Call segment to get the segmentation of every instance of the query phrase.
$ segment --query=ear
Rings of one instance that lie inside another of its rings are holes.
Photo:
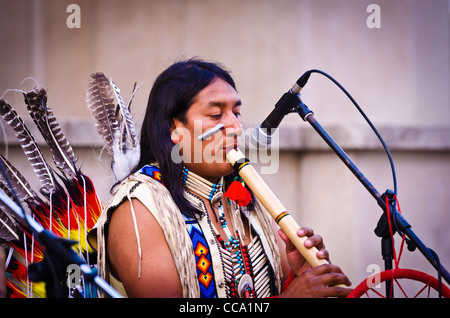
[[[172,119],[170,130],[171,134],[171,139],[174,144],[178,144],[180,141],[180,137],[179,130],[182,126],[183,127],[185,126],[181,124],[183,123],[177,119],[173,118],[175,119]]]

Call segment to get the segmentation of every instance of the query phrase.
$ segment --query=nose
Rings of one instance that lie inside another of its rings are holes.
[[[243,128],[241,120],[231,111],[228,111],[225,119],[223,122],[225,129],[225,133],[228,137],[228,135],[233,135],[240,136],[243,132]]]

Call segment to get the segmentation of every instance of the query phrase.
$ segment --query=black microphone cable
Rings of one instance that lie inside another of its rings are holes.
[[[304,73],[298,81],[302,80],[303,87],[308,80],[311,73],[318,73],[326,77],[339,87],[351,101],[367,122],[374,132],[380,141],[389,159],[390,164],[392,172],[393,180],[394,194],[397,195],[397,181],[394,163],[393,159],[388,147],[384,141],[382,137],[376,128],[372,123],[358,104],[346,89],[337,81],[333,77],[326,73],[320,70],[316,69],[312,69]]]

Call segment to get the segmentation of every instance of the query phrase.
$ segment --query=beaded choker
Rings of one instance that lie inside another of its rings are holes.
[[[221,178],[219,183],[213,183],[196,174],[184,167],[183,170],[183,180],[182,178],[183,183],[188,190],[195,193],[211,202],[212,204],[216,203],[220,201],[223,195],[222,186],[222,182],[223,178]]]

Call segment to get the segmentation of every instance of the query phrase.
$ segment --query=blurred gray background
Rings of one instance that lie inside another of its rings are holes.
[[[402,212],[424,243],[438,253],[443,264],[450,269],[450,242],[448,231],[450,224],[450,66],[449,0],[231,0],[227,1],[185,0],[90,0],[0,0],[0,93],[10,89],[30,90],[38,84],[48,90],[49,104],[74,148],[84,173],[92,178],[102,199],[106,204],[113,180],[109,166],[109,158],[101,151],[102,143],[95,130],[93,120],[86,106],[85,95],[90,73],[101,71],[115,80],[125,100],[129,99],[134,82],[142,83],[132,105],[132,113],[138,125],[144,113],[149,92],[156,76],[176,60],[196,56],[222,63],[231,70],[243,101],[242,116],[245,127],[255,127],[268,115],[278,100],[306,70],[316,68],[329,73],[349,91],[379,130],[393,154],[398,180],[398,197]],[[279,128],[277,171],[261,175],[299,223],[313,228],[323,236],[332,260],[346,272],[355,286],[373,272],[368,267],[373,264],[383,267],[380,251],[380,240],[372,233],[382,212],[375,201],[316,133],[298,115],[289,114]],[[376,137],[348,99],[336,86],[322,76],[314,73],[302,93],[302,99],[314,112],[316,118],[345,150],[380,193],[394,186],[388,159]],[[6,128],[6,134],[2,133],[0,149],[38,189],[38,182],[14,137]],[[419,252],[404,251],[400,266],[424,271],[434,276],[435,271]],[[3,96],[29,123],[29,118],[20,92],[8,91]],[[79,20],[75,19],[70,4],[78,4]],[[378,4],[379,11],[370,11],[370,4]]]

